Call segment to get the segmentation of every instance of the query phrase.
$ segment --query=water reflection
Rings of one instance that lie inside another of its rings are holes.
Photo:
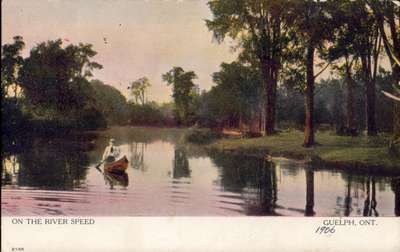
[[[18,160],[16,155],[13,155],[5,157],[2,160],[2,184],[8,184],[13,185],[18,184],[18,175],[20,167],[19,164]]]
[[[375,179],[373,178],[368,177],[368,178],[365,184],[366,192],[366,197],[364,203],[363,217],[364,216],[379,216],[379,214],[376,209],[377,205],[376,196],[376,186]]]
[[[127,173],[120,173],[118,174],[109,172],[105,171],[107,172],[104,172],[104,177],[106,184],[110,185],[110,189],[114,189],[114,187],[120,185],[118,186],[127,187],[129,184],[129,177]]]
[[[211,157],[221,172],[221,184],[225,190],[240,193],[246,199],[246,215],[296,215],[301,214],[305,216],[323,215],[354,216],[380,216],[378,204],[377,189],[379,184],[381,194],[387,193],[387,178],[370,175],[363,176],[359,175],[355,176],[349,173],[316,171],[311,167],[303,167],[304,173],[303,180],[299,168],[292,165],[282,163],[279,165],[260,159],[247,157],[244,159],[239,156],[213,154]],[[300,199],[299,194],[298,187],[300,181],[304,181],[304,208],[292,204]],[[393,184],[392,187],[396,195],[395,202],[389,203],[395,205],[395,211],[399,211],[399,188],[398,184]],[[285,180],[294,179],[293,184],[288,181],[279,181],[277,176],[278,170]],[[330,207],[326,199],[334,196],[336,197],[334,204]],[[336,181],[335,185],[331,185],[325,176]],[[382,197],[384,204],[388,204],[390,197]],[[342,181],[335,179],[336,175],[341,175]],[[315,191],[319,192],[319,197],[315,199]],[[344,189],[344,197],[338,192]],[[338,181],[344,184],[338,186]],[[287,194],[287,187],[291,188]],[[278,195],[281,190],[281,196]],[[388,208],[384,211],[390,211]],[[316,173],[318,177],[316,181]],[[329,211],[332,208],[333,212]]]
[[[350,216],[351,211],[353,210],[352,207],[351,187],[352,183],[352,176],[348,176],[347,184],[346,189],[346,193],[344,203],[345,212],[344,210],[344,216]]]
[[[221,183],[225,190],[240,193],[242,194],[246,203],[246,211],[248,215],[278,215],[275,211],[276,205],[278,198],[277,178],[275,164],[264,159],[261,159],[249,157],[245,159],[239,156],[215,154],[211,158],[221,170]]]
[[[2,180],[5,184],[9,183],[20,186],[24,186],[68,190],[82,185],[85,181],[86,170],[89,163],[87,155],[79,149],[76,149],[62,145],[55,144],[44,141],[37,141],[33,148],[28,149],[17,155],[13,155],[3,158],[3,168],[2,172],[5,176],[4,181],[2,175]],[[7,181],[7,177],[12,177],[11,181]]]
[[[148,169],[144,162],[145,158],[144,153],[145,155],[146,143],[141,142],[134,142],[129,144],[129,150],[131,154],[131,158],[130,161],[132,168],[146,172],[145,171]]]
[[[189,168],[189,163],[186,152],[183,148],[176,148],[174,152],[173,168],[173,172],[172,174],[173,178],[177,179],[182,178],[189,178],[191,173],[191,171]]]
[[[277,199],[277,187],[275,169],[275,165],[272,163],[265,160],[259,160],[261,167],[260,174],[255,176],[259,178],[255,185],[256,191],[257,196],[258,194],[258,202],[255,202],[255,205],[259,207],[253,207],[254,212],[251,212],[252,215],[278,215],[275,211]]]
[[[100,169],[100,166],[98,165],[94,167],[102,175],[104,179],[105,185],[108,185],[110,189],[114,189],[116,185],[117,186],[121,186],[125,188],[129,185],[129,177],[127,173],[125,172],[116,173],[107,171]]]
[[[396,216],[400,216],[400,177],[396,177],[398,178],[393,178],[391,182],[391,188],[395,195],[395,207],[394,211]]]
[[[218,215],[319,216],[400,216],[400,178],[367,174],[356,174],[318,169],[299,163],[284,160],[273,162],[263,159],[218,153],[199,152],[180,143],[179,131],[175,129],[170,133],[166,130],[135,128],[116,128],[102,133],[94,140],[71,141],[70,139],[54,140],[35,139],[30,146],[22,152],[2,157],[2,213],[8,215],[115,215],[119,216],[154,215]],[[102,153],[110,138],[115,138],[122,154],[130,160],[126,172],[118,175],[97,170],[96,166],[101,160]]]
[[[313,216],[315,215],[314,208],[314,171],[313,171],[309,168],[307,169],[305,169],[306,177],[306,201],[305,212],[305,216]]]

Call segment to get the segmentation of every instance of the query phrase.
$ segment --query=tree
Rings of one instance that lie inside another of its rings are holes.
[[[268,135],[273,134],[275,123],[275,114],[276,92],[283,51],[287,42],[285,26],[283,17],[285,13],[285,5],[287,1],[280,1],[276,0],[270,1],[248,0],[244,1],[240,0],[215,0],[208,3],[213,15],[213,19],[206,21],[207,26],[214,34],[218,41],[222,41],[227,36],[237,40],[239,45],[244,51],[243,53],[248,55],[255,68],[260,69],[263,78],[265,113],[265,133]]]
[[[393,1],[383,0],[379,1],[375,0],[367,0],[369,6],[372,10],[376,20],[381,35],[383,40],[383,44],[387,55],[391,64],[392,72],[393,89],[393,93],[397,92],[398,96],[396,96],[387,92],[385,93],[392,99],[397,100],[393,106],[394,129],[395,135],[400,135],[400,106],[399,102],[400,92],[400,30],[398,21],[400,18],[400,8],[399,4]]]
[[[292,1],[289,9],[288,20],[289,25],[292,29],[291,36],[292,34],[292,61],[294,59],[296,68],[298,68],[293,71],[300,80],[305,80],[304,92],[305,96],[305,118],[304,141],[303,146],[307,148],[313,146],[315,143],[314,132],[314,98],[315,80],[327,66],[326,64],[319,73],[314,74],[315,58],[315,53],[318,49],[323,50],[324,43],[329,36],[330,28],[330,18],[326,11],[327,2],[324,2],[309,0],[304,1]]]
[[[131,83],[131,85],[129,88],[131,89],[131,93],[134,98],[136,103],[138,103],[140,102],[143,106],[146,102],[146,97],[145,97],[147,89],[151,86],[151,85],[147,77],[143,77]]]
[[[397,60],[400,59],[400,35],[399,24],[395,22],[398,21],[400,17],[400,9],[399,4],[395,5],[393,1],[385,0],[366,0],[368,6],[372,11],[376,21],[376,24],[380,32],[382,37],[385,50],[388,57],[390,61],[392,68],[392,72],[395,86],[400,82],[400,65]]]
[[[378,67],[378,61],[381,48],[381,37],[378,24],[367,7],[364,1],[355,1],[353,4],[351,25],[355,33],[356,38],[354,44],[355,48],[360,56],[361,64],[361,75],[365,84],[366,108],[366,124],[368,136],[373,136],[377,134],[376,119],[376,89],[375,84]]]
[[[10,87],[13,87],[14,97],[17,98],[18,92],[19,83],[17,78],[18,74],[18,70],[19,70],[23,63],[23,58],[20,54],[22,50],[25,46],[22,36],[16,36],[12,39],[15,41],[11,44],[6,44],[2,46],[1,63],[2,63],[1,72],[1,85],[2,99],[5,99]]]
[[[101,80],[92,80],[90,83],[93,89],[92,95],[94,96],[95,102],[95,106],[103,115],[106,119],[109,124],[118,125],[122,125],[128,122],[128,105],[126,99],[119,90],[112,86],[104,84]]]
[[[24,123],[25,118],[22,112],[21,105],[19,101],[20,84],[17,77],[20,68],[23,63],[23,57],[21,56],[21,52],[25,45],[21,36],[15,36],[13,43],[2,45],[1,58],[1,110],[2,118],[1,123],[3,135],[4,136],[3,140],[6,144],[14,142],[14,137]]]
[[[26,58],[20,71],[19,80],[23,88],[25,94],[29,102],[36,108],[36,112],[40,110],[54,110],[58,114],[66,116],[79,110],[83,109],[86,105],[90,105],[90,84],[87,78],[92,76],[92,70],[97,69],[102,69],[101,65],[91,60],[96,54],[90,44],[69,45],[66,47],[62,47],[62,39],[40,43],[30,51],[30,56]]]
[[[222,63],[220,67],[221,71],[213,73],[213,80],[217,85],[208,92],[213,93],[209,98],[217,100],[215,101],[210,101],[208,109],[210,111],[204,111],[205,115],[210,115],[211,111],[218,111],[218,115],[214,116],[222,123],[225,122],[231,126],[235,125],[240,127],[242,122],[248,122],[258,116],[257,112],[262,98],[262,92],[261,77],[259,72],[248,66],[245,66],[238,62],[229,63]],[[217,106],[216,108],[211,108],[212,105]]]
[[[193,111],[191,111],[191,107],[193,103],[195,94],[194,89],[195,85],[192,80],[197,78],[196,74],[192,71],[185,72],[181,67],[174,67],[169,71],[162,75],[162,79],[167,82],[167,85],[172,85],[173,92],[172,96],[174,100],[175,104],[175,117],[178,123],[186,125],[189,123],[190,117]]]
[[[356,83],[354,79],[354,71],[358,65],[360,56],[355,49],[355,41],[357,37],[352,25],[352,14],[351,7],[352,3],[348,1],[341,1],[338,6],[336,6],[329,11],[333,18],[336,25],[333,29],[333,36],[329,38],[331,46],[324,58],[332,64],[332,68],[344,79],[346,86],[346,119],[345,134],[356,136],[357,132],[357,128],[355,108],[354,101],[355,103],[355,87]]]

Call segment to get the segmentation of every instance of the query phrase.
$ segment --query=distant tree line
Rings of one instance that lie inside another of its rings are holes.
[[[25,58],[21,57],[21,52],[24,48],[25,44],[22,37],[15,36],[13,43],[2,45],[1,93],[2,97],[2,124],[3,136],[15,136],[27,133],[53,134],[73,130],[92,130],[104,128],[110,125],[174,125],[172,104],[159,104],[145,100],[145,92],[150,85],[147,78],[142,78],[131,84],[133,100],[128,101],[122,93],[112,86],[106,84],[99,80],[91,79],[93,70],[103,68],[100,64],[92,60],[96,53],[90,44],[64,45],[62,39],[40,43],[31,49],[29,56]]]
[[[218,128],[225,127],[239,128],[240,124],[250,125],[255,122],[256,131],[260,129],[259,120],[260,103],[263,99],[262,92],[262,81],[260,75],[250,67],[241,65],[237,62],[222,63],[220,71],[213,74],[215,85],[210,91],[202,92],[196,99],[193,121],[204,127]],[[322,79],[316,84],[315,97],[315,114],[314,121],[316,128],[334,130],[341,135],[352,134],[347,129],[346,78],[338,76],[336,78]],[[305,112],[304,93],[288,80],[277,88],[276,109],[276,127],[281,129],[288,128],[304,129]],[[384,97],[382,91],[391,89],[391,73],[381,68],[376,76],[376,94],[379,101],[376,106],[377,129],[382,132],[393,132],[393,101]],[[355,135],[366,127],[365,100],[363,82],[360,76],[355,75],[353,85],[354,113],[353,117],[355,123],[353,127]]]

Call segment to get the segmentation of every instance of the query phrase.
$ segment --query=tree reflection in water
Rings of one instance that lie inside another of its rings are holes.
[[[381,216],[378,210],[377,191],[377,187],[380,191],[384,191],[386,183],[388,182],[387,177],[382,177],[371,175],[360,175],[349,173],[342,173],[342,177],[346,183],[345,189],[344,198],[338,196],[336,203],[336,214],[338,215],[349,216],[353,215],[358,216]]]
[[[365,187],[366,195],[364,203],[363,216],[379,216],[379,214],[376,209],[377,205],[376,196],[376,186],[375,179],[370,177],[369,176],[367,180],[365,183]]]
[[[220,171],[221,175],[220,184],[228,191],[242,194],[246,202],[245,206],[248,215],[277,215],[276,211],[277,205],[276,203],[278,198],[277,193],[277,177],[275,164],[264,159],[249,157],[245,157],[215,153],[210,156]]]
[[[33,142],[31,147],[19,154],[15,160],[18,163],[19,169],[17,176],[18,186],[27,186],[52,189],[58,190],[59,189],[66,190],[81,186],[86,176],[86,172],[89,161],[87,155],[81,150],[80,146],[65,144],[57,144],[42,140]],[[7,159],[7,157],[3,157],[3,164]]]
[[[19,163],[18,159],[16,155],[13,155],[9,156],[3,157],[2,161],[2,165],[1,169],[2,173],[2,180],[1,180],[3,185],[9,184],[13,185],[18,184],[19,164]]]
[[[311,168],[307,168],[305,169],[306,177],[306,201],[305,212],[305,216],[313,216],[315,215],[314,208],[314,172]]]
[[[395,216],[400,216],[400,177],[396,177],[398,178],[393,178],[391,182],[391,188],[395,195],[395,205],[394,210]]]
[[[352,210],[352,202],[351,191],[352,181],[352,177],[350,174],[348,177],[346,189],[346,193],[344,203],[345,210],[344,211],[344,216],[350,216],[350,214]]]
[[[3,155],[2,182],[5,191],[11,195],[19,187],[35,187],[42,190],[48,188],[51,194],[56,190],[70,190],[75,188],[79,190],[87,186],[84,191],[94,192],[94,199],[100,199],[100,194],[106,192],[103,196],[114,195],[123,189],[136,195],[147,192],[149,187],[159,187],[180,204],[172,206],[179,211],[181,206],[189,206],[200,201],[199,210],[202,214],[208,214],[210,209],[216,207],[218,215],[223,207],[230,210],[221,212],[224,214],[233,212],[246,215],[302,215],[311,216],[332,214],[336,216],[385,216],[400,215],[400,178],[381,174],[369,174],[319,170],[289,162],[270,163],[266,160],[242,155],[238,156],[225,153],[207,153],[184,145],[179,146],[174,142],[178,137],[168,138],[167,134],[159,135],[144,134],[146,129],[115,129],[100,136],[94,141],[89,141],[65,138],[61,140],[51,139],[35,139],[25,145],[29,147],[17,153],[13,152]],[[108,175],[103,178],[101,174],[92,174],[93,164],[98,164],[104,147],[110,137],[117,139],[118,143],[123,143],[123,150],[132,153],[127,155],[131,166],[137,170],[128,170],[131,178],[124,174],[118,176]],[[159,168],[160,162],[149,162],[150,158],[158,157],[160,144],[157,139],[167,142],[167,145],[162,145],[162,151],[166,151],[165,155],[159,156],[168,164]],[[133,178],[139,182],[137,186],[129,186]],[[88,142],[92,143],[94,149],[83,148]],[[108,194],[108,188],[115,189],[112,194]],[[149,168],[147,173],[138,171],[146,171],[145,161]],[[182,209],[182,213],[186,215],[186,207]],[[88,169],[92,169],[86,179]],[[166,173],[170,174],[165,182]],[[278,182],[279,186],[279,202],[278,199]],[[138,202],[135,197],[131,201]],[[211,202],[203,205],[203,201]],[[104,191],[104,181],[107,185]],[[15,198],[10,196],[11,202]],[[159,214],[166,214],[160,210]],[[168,187],[163,186],[168,182]],[[204,205],[206,210],[201,209]]]
[[[187,156],[187,154],[184,148],[176,148],[174,153],[173,168],[173,175],[172,173],[173,178],[177,179],[182,178],[189,178],[191,174],[191,171],[189,167],[189,162]]]
[[[146,147],[146,143],[142,142],[133,142],[129,144],[129,148],[131,153],[131,157],[130,161],[131,165],[133,168],[144,172],[147,171],[147,167],[145,164],[144,159],[145,161],[145,155],[144,157]]]
[[[276,175],[275,164],[271,162],[264,160],[260,160],[262,167],[261,171],[260,178],[256,186],[258,190],[260,206],[261,206],[259,214],[262,215],[277,215],[275,211],[277,199],[277,190]]]

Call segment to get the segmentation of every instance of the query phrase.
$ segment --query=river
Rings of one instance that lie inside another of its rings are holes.
[[[184,130],[130,127],[118,127],[102,132],[90,138],[77,136],[61,138],[37,138],[32,140],[20,151],[3,155],[2,164],[2,180],[1,211],[4,216],[50,216],[54,215],[77,216],[275,216],[398,216],[400,212],[400,193],[399,179],[377,174],[356,174],[340,171],[327,170],[322,167],[311,167],[303,163],[284,159],[271,162],[257,158],[204,151],[201,147],[188,146],[182,143]],[[120,175],[106,174],[95,168],[110,138],[114,139],[129,162],[126,174]]]

